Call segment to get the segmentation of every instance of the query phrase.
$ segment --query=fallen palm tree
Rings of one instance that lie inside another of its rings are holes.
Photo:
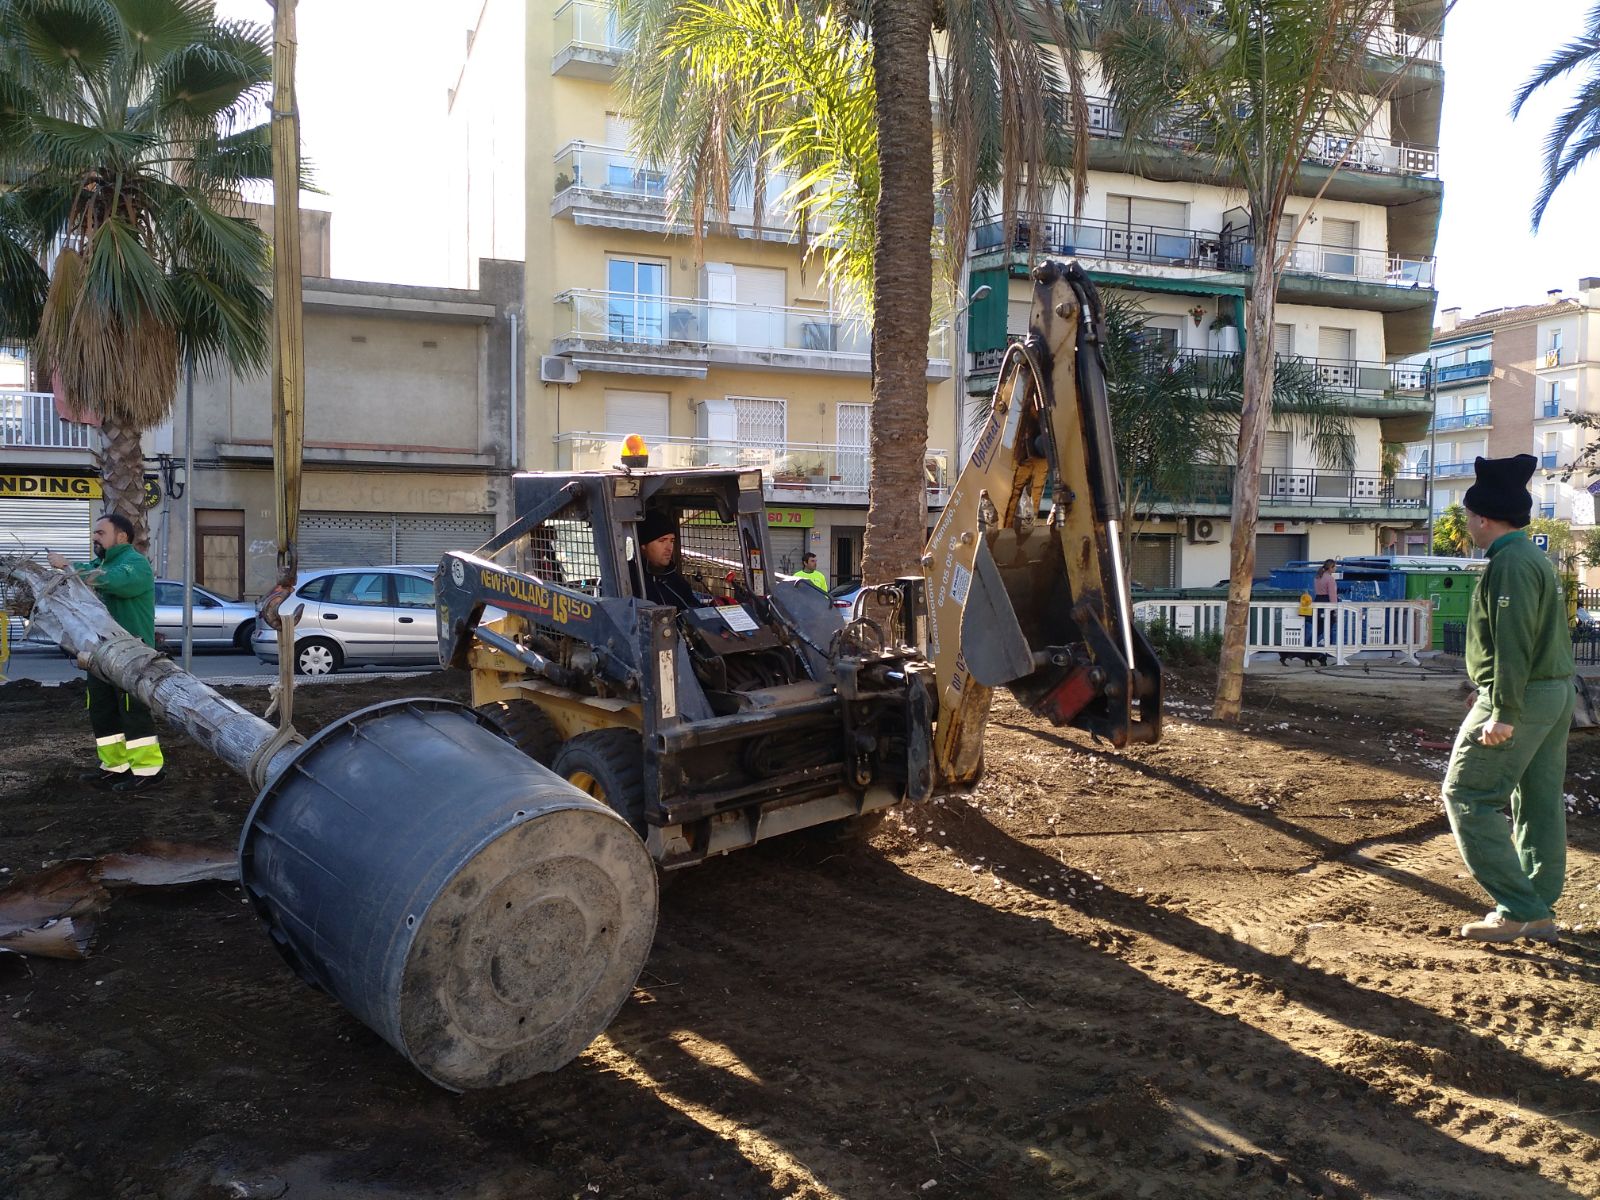
[[[292,688],[279,685],[280,728],[226,698],[119,627],[90,588],[74,574],[20,560],[1,570],[34,634],[55,641],[87,671],[134,696],[260,789],[243,829],[239,851],[239,879],[279,950],[301,978],[329,992],[436,1082],[457,1089],[493,1086],[561,1067],[584,1049],[610,1022],[632,989],[653,940],[657,909],[655,865],[624,819],[532,760],[471,708],[432,698],[395,701],[351,713],[302,743],[288,722]],[[93,936],[91,895],[69,897],[60,916],[82,917],[50,934],[56,954],[82,953]],[[293,646],[294,614],[280,612],[282,645]]]

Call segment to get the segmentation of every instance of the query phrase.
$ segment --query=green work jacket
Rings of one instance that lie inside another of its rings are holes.
[[[1571,679],[1574,665],[1563,589],[1547,556],[1532,544],[1522,530],[1502,534],[1488,549],[1488,564],[1471,597],[1467,626],[1466,664],[1469,678],[1489,700],[1492,721],[1515,726],[1521,715],[1526,685],[1534,681]]]
[[[154,595],[154,574],[149,560],[130,543],[112,546],[104,555],[90,562],[74,564],[74,569],[84,575],[112,616],[122,628],[151,647],[155,646]]]

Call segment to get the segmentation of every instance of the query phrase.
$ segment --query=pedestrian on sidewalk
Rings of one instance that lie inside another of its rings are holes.
[[[801,568],[796,574],[796,578],[803,580],[822,592],[827,593],[826,578],[817,568],[817,557],[814,552],[806,551],[802,557]]]
[[[1563,590],[1550,561],[1524,534],[1533,503],[1526,486],[1538,462],[1531,454],[1502,459],[1476,458],[1476,481],[1464,497],[1469,535],[1477,547],[1488,550],[1488,563],[1471,597],[1467,626],[1466,666],[1477,695],[1458,733],[1443,786],[1444,806],[1464,862],[1497,906],[1482,919],[1464,925],[1462,937],[1499,943],[1525,937],[1555,941],[1558,936],[1552,908],[1564,886],[1566,850],[1564,785],[1569,727],[1574,702],[1573,663]],[[1509,805],[1509,828],[1502,813]]]
[[[1313,604],[1336,604],[1338,599],[1336,565],[1334,559],[1325,559],[1313,579]],[[1333,609],[1330,609],[1320,613],[1317,619],[1320,626],[1317,636],[1317,644],[1322,645],[1331,637],[1337,643]]]
[[[87,681],[89,721],[95,738],[100,767],[79,777],[84,781],[120,793],[140,792],[155,785],[163,778],[164,760],[151,713],[141,701],[91,674]],[[47,557],[52,568],[76,570],[95,591],[111,615],[123,629],[153,648],[155,644],[153,569],[133,543],[135,528],[126,516],[113,512],[100,517],[93,529],[94,560],[73,564],[53,550]]]

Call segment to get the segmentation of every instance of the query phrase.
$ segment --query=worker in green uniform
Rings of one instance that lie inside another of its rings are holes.
[[[164,759],[149,709],[135,697],[90,674],[87,705],[100,765],[98,770],[85,773],[82,781],[120,793],[144,791],[163,779]],[[73,568],[93,588],[113,618],[124,630],[154,648],[155,639],[153,570],[148,560],[133,544],[134,524],[120,513],[110,513],[98,519],[93,532],[94,560],[74,565],[56,551],[47,555],[50,566],[59,569]]]
[[[796,574],[796,578],[803,580],[825,593],[827,589],[825,576],[817,568],[817,557],[815,553],[810,551],[803,553],[801,568]]]
[[[1553,906],[1563,890],[1566,853],[1564,785],[1569,727],[1574,701],[1573,660],[1563,591],[1550,560],[1524,534],[1533,503],[1526,487],[1538,461],[1530,454],[1504,459],[1475,459],[1476,482],[1465,494],[1469,533],[1475,545],[1488,551],[1488,564],[1472,595],[1467,626],[1466,666],[1477,695],[1456,739],[1442,790],[1446,811],[1464,862],[1497,906],[1482,919],[1462,926],[1462,937],[1501,943],[1519,938],[1558,939]],[[1510,806],[1509,828],[1502,812]]]

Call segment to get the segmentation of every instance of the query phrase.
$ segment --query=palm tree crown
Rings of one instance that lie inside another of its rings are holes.
[[[0,335],[34,341],[44,376],[72,404],[102,417],[113,457],[127,457],[115,440],[144,428],[163,420],[173,401],[180,358],[189,355],[200,368],[263,369],[269,357],[269,258],[265,234],[241,214],[241,187],[271,177],[268,126],[252,124],[270,90],[271,40],[264,26],[217,20],[211,0],[0,0],[0,178],[8,187],[0,196]],[[108,461],[108,491],[119,510],[137,506],[113,479]]]
[[[1550,130],[1545,145],[1543,182],[1532,211],[1532,228],[1537,231],[1543,216],[1557,189],[1575,169],[1600,149],[1600,2],[1590,10],[1584,31],[1536,69],[1519,91],[1512,105],[1512,116],[1516,117],[1533,94],[1571,72],[1581,70],[1584,74],[1575,96]]]

